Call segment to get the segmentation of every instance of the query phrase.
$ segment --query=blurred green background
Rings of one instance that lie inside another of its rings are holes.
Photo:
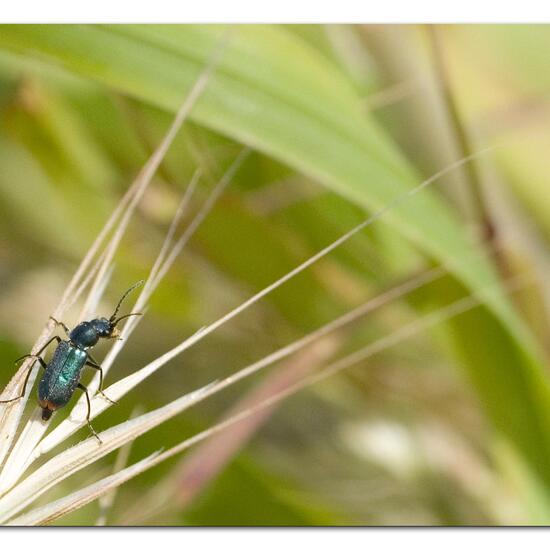
[[[550,26],[236,26],[230,29],[224,55],[136,213],[116,260],[116,267],[100,313],[109,313],[119,294],[138,278],[147,276],[184,189],[197,166],[204,175],[192,205],[196,210],[245,144],[254,151],[155,294],[147,315],[109,374],[107,384],[140,368],[196,330],[221,316],[389,202],[451,162],[494,145],[475,160],[411,197],[336,251],[166,366],[93,423],[99,430],[124,420],[139,408],[149,410],[210,381],[224,377],[349,310],[375,295],[442,263],[450,273],[337,333],[330,352],[319,358],[305,354],[301,360],[312,370],[472,293],[483,293],[481,306],[404,342],[281,403],[240,443],[236,434],[218,448],[206,449],[202,469],[180,456],[122,486],[108,514],[107,523],[172,525],[420,525],[547,524],[550,521],[550,385],[548,375]],[[14,370],[11,361],[28,350],[103,223],[156,145],[197,77],[228,28],[210,25],[0,25],[0,382],[6,384]],[[248,398],[257,384],[267,393],[299,365],[287,361],[214,397],[135,441],[129,459],[135,460],[213,425],[230,408]],[[57,498],[111,471],[116,453],[51,490],[41,501]],[[94,525],[98,518],[98,502],[91,504],[57,522],[64,525]],[[507,280],[529,272],[532,282],[508,296]],[[229,449],[217,472],[208,468],[207,454]]]

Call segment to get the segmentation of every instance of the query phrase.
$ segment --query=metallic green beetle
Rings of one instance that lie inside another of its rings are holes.
[[[35,354],[28,354],[18,359],[16,363],[26,358],[31,357],[35,359],[29,366],[29,371],[26,377],[21,395],[15,398],[0,403],[9,403],[24,397],[26,386],[33,366],[37,360],[45,370],[38,387],[38,401],[42,411],[42,420],[49,420],[54,411],[66,405],[78,387],[85,393],[88,407],[86,420],[93,435],[101,442],[90,421],[91,408],[89,395],[86,387],[80,383],[81,374],[84,367],[89,366],[99,371],[100,375],[99,393],[112,402],[102,391],[103,383],[103,372],[100,365],[91,357],[89,350],[97,344],[100,338],[117,338],[119,334],[117,326],[120,321],[134,315],[141,315],[141,313],[130,313],[117,318],[118,311],[123,301],[129,293],[144,282],[140,281],[126,291],[118,303],[113,314],[109,319],[99,318],[82,322],[70,331],[63,322],[51,318],[56,324],[62,327],[68,336],[68,340],[63,340],[58,336],[54,336]],[[54,340],[59,344],[50,360],[47,364],[41,356],[43,352]]]

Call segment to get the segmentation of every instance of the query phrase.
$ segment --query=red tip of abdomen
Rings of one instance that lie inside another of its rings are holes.
[[[59,407],[55,404],[48,400],[41,400],[40,399],[39,404],[42,409],[42,420],[46,421],[50,419],[52,415],[52,413]]]

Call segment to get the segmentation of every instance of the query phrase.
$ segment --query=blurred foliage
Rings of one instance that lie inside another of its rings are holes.
[[[287,272],[373,212],[460,157],[496,144],[468,170],[457,168],[432,186],[402,202],[375,224],[157,373],[96,422],[99,429],[126,419],[138,405],[150,409],[214,379],[229,374],[398,283],[443,262],[450,275],[386,306],[344,332],[339,356],[394,331],[407,322],[473,292],[481,293],[483,305],[284,402],[245,448],[184,508],[175,500],[155,514],[147,515],[153,490],[176,475],[178,458],[124,485],[109,516],[112,523],[230,525],[453,524],[547,523],[550,518],[550,392],[547,357],[550,192],[547,185],[549,27],[543,26],[266,26],[231,27],[219,66],[163,164],[125,238],[102,311],[151,266],[183,190],[198,165],[205,173],[193,205],[196,210],[245,143],[255,151],[156,292],[147,316],[108,378],[116,379],[128,374]],[[26,352],[83,254],[167,127],[174,112],[227,30],[219,26],[20,26],[0,26],[0,278],[0,356],[4,365],[0,382],[9,380],[13,358]],[[245,394],[255,381],[233,388],[134,442],[132,460],[208,427]],[[60,496],[109,471],[113,457],[65,481],[47,496]],[[528,270],[540,281],[509,297],[503,292],[507,279]],[[98,515],[97,502],[63,519],[60,524],[93,525]],[[479,244],[488,219],[495,238]]]

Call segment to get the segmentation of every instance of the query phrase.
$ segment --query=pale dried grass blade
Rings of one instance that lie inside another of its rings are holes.
[[[110,263],[105,270],[99,269],[97,275],[96,274],[97,285],[93,285],[88,294],[88,297],[85,304],[82,309],[78,321],[79,322],[85,318],[93,318],[99,306],[100,302],[111,279],[114,269],[114,265]],[[102,262],[106,262],[105,258]]]
[[[158,255],[155,261],[142,291],[142,293],[151,286],[152,282],[155,278],[160,268],[164,263],[170,249],[173,245],[175,233],[177,229],[188,209],[193,195],[202,174],[201,168],[197,168],[194,173],[192,178],[184,193],[171,222],[169,228]]]
[[[305,377],[296,383],[267,398],[260,403],[240,412],[162,453],[146,468],[150,468],[171,457],[239,423],[263,410],[272,408],[276,403],[301,390],[325,379],[343,370],[359,364],[363,361],[425,331],[430,328],[477,307],[481,304],[482,296],[493,291],[500,293],[502,289],[493,286],[473,295],[467,296],[410,323],[395,332],[372,343],[336,361],[318,372]],[[531,273],[525,273],[512,278],[505,283],[504,288],[507,292],[514,292],[533,282]],[[132,518],[132,524],[141,523],[157,511],[167,507],[161,503],[156,507]],[[123,523],[130,521],[127,515]]]
[[[275,407],[275,404],[262,410],[205,441],[178,466],[176,472],[155,485],[127,510],[125,515],[140,519],[154,517],[169,505],[177,502],[180,510],[198,494],[224,467],[270,417]],[[225,420],[237,413],[255,406],[316,370],[332,356],[341,343],[339,338],[332,336],[315,343],[290,358],[265,377],[229,410],[224,415]]]
[[[33,450],[49,427],[47,422],[42,421],[39,407],[35,408],[9,453],[3,467],[0,471],[0,495],[4,494],[19,477],[29,464],[29,459]],[[94,293],[97,294],[91,303],[97,305],[107,285],[113,270],[109,269],[104,275],[100,285],[95,289]]]
[[[397,331],[333,363],[318,373],[308,376],[292,386],[285,389],[251,408],[245,410],[203,431],[154,457],[149,457],[146,464],[142,464],[135,472],[129,470],[138,464],[133,465],[118,473],[116,479],[110,476],[107,489],[98,488],[99,482],[80,492],[88,495],[93,491],[93,496],[82,499],[80,505],[70,496],[56,501],[27,514],[19,516],[14,521],[18,525],[23,525],[26,518],[30,518],[37,524],[52,518],[61,517],[61,510],[67,508],[68,498],[71,503],[71,512],[138,474],[182,452],[188,448],[237,423],[295,393],[301,389],[329,377],[401,342],[429,328],[459,315],[480,305],[482,295],[491,291],[499,293],[504,289],[493,286],[475,294],[467,296],[408,324]],[[532,282],[532,273],[517,275],[505,283],[504,288],[507,292],[514,292]],[[2,498],[0,506],[4,504]]]
[[[44,525],[52,522],[59,518],[76,510],[98,498],[112,491],[126,481],[146,470],[148,465],[158,454],[157,452],[136,463],[97,482],[67,496],[35,509],[19,516],[7,524],[10,526],[25,526]]]
[[[116,449],[183,411],[200,399],[202,395],[211,386],[206,386],[179,398],[164,406],[145,414],[112,427],[100,433],[101,443],[91,437],[53,457],[26,478],[20,482],[0,499],[0,522],[5,522],[34,501],[47,490],[79,470],[96,461]]]
[[[250,365],[244,368],[237,373],[220,382],[222,389],[292,354],[328,334],[337,330],[384,305],[442,276],[445,272],[444,268],[436,267],[422,274],[369,300],[365,303],[327,324]],[[74,407],[69,418],[65,420],[41,441],[32,454],[31,461],[48,452],[85,424],[85,417],[87,410],[87,405],[83,401]],[[111,385],[105,390],[111,399],[117,401],[132,389],[180,353],[177,347],[155,360],[144,367]],[[111,405],[100,396],[96,395],[91,400],[91,419],[95,418]],[[189,347],[202,338],[202,329],[184,342]]]
[[[27,461],[37,443],[43,435],[47,428],[45,424],[41,419],[41,410],[36,407],[19,436],[8,457],[4,466],[1,471],[0,480],[0,495],[3,495],[16,481],[27,466]]]
[[[172,249],[167,259],[161,267],[154,278],[153,286],[156,287],[164,277],[180,253],[210,212],[220,197],[250,154],[251,148],[244,147],[217,184],[199,211],[183,234]]]
[[[171,247],[175,232],[183,214],[188,206],[191,195],[196,187],[201,172],[197,169],[178,208],[159,253],[152,268],[145,284],[134,306],[136,310],[143,310],[151,296],[179,255],[184,247],[206,217],[250,152],[250,149],[245,147],[233,162],[229,168],[216,185],[204,204],[177,242]],[[121,339],[112,346],[102,364],[102,368],[105,375],[124,346],[126,341],[141,320],[142,316],[136,316],[127,320],[121,332]],[[91,394],[98,388],[99,377],[97,374],[89,386]],[[83,396],[77,405],[81,408],[85,405]]]
[[[77,430],[85,425],[87,406],[85,403],[77,403],[71,412],[70,416],[61,423],[38,444],[32,454],[27,465],[48,452]],[[162,356],[145,367],[106,388],[105,392],[113,401],[118,401],[127,393],[156,370],[162,366],[161,362],[165,356]],[[92,420],[112,405],[100,395],[96,394],[91,399],[91,412],[90,417]],[[199,331],[196,335],[201,335]]]
[[[141,291],[132,309],[134,311],[139,311],[143,312],[152,293],[156,287],[153,282],[156,275],[166,260],[174,234],[189,205],[191,197],[195,190],[200,178],[201,170],[197,169],[185,191],[171,223],[160,250]],[[126,342],[141,320],[143,316],[135,316],[129,318],[122,327],[120,339],[114,342],[102,363],[102,369],[105,377],[117,356],[126,344]],[[98,387],[99,383],[99,376],[97,373],[89,385],[90,393],[94,394]],[[84,403],[84,397],[80,397],[79,403]]]
[[[107,525],[108,519],[116,497],[117,491],[117,487],[114,487],[113,489],[99,497],[99,513],[95,525],[98,526],[103,526]],[[127,467],[133,444],[132,440],[121,447],[118,452],[113,469],[113,476]],[[134,409],[131,418],[135,418],[143,413],[143,408],[139,406]]]
[[[175,483],[172,483],[173,495],[181,507],[186,506],[204,486],[212,480],[268,419],[274,410],[274,406],[267,407],[214,437],[210,439],[191,453],[180,467]],[[329,337],[316,342],[287,360],[267,376],[224,415],[224,419],[230,418],[235,414],[254,407],[287,388],[292,387],[299,381],[328,361],[340,345],[339,338]]]
[[[185,246],[209,213],[225,189],[250,153],[250,149],[245,146],[216,185],[205,202],[194,217],[182,235],[169,250],[177,224],[172,223],[160,252],[134,307],[138,310],[143,309],[154,292]],[[124,344],[119,341],[111,348],[102,365],[105,374],[108,371]],[[131,332],[140,321],[141,317],[137,316],[129,319],[124,328],[121,335],[123,339],[127,339]],[[200,172],[196,172],[189,186],[193,189],[196,185]]]

